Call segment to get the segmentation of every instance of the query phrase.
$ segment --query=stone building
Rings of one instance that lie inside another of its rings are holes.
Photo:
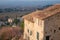
[[[56,4],[56,5],[51,6],[43,10],[38,11],[30,13],[31,14],[26,15],[22,18],[24,18],[24,39],[29,40],[60,40],[60,4]]]

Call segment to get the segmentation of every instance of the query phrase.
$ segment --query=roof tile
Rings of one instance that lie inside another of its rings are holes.
[[[35,12],[33,12],[27,15],[23,16],[23,18],[28,20],[32,22],[34,22],[33,19],[35,17],[36,17],[42,20],[42,19],[46,19],[46,18],[58,13],[59,11],[60,13],[60,4],[55,4],[57,5],[54,5],[43,10],[39,10]]]

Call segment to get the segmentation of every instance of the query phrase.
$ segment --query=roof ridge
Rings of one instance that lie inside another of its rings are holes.
[[[57,12],[60,12],[60,3],[59,5],[55,4],[57,5],[54,5],[46,9],[42,10],[38,10],[34,12],[32,12],[32,13],[25,16],[23,16],[23,18],[33,21],[33,17],[36,17],[40,19],[44,19],[51,16],[55,14],[57,14]]]

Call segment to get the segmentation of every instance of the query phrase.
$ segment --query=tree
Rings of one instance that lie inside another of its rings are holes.
[[[18,19],[14,19],[13,23],[15,23],[17,25],[20,21]]]
[[[23,30],[24,28],[24,22],[21,22],[20,25]]]

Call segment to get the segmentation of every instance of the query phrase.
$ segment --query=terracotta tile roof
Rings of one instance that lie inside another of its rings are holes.
[[[60,4],[56,4],[52,6],[45,9],[43,10],[48,11],[54,11],[56,9],[60,8]]]
[[[23,18],[28,20],[32,22],[34,22],[33,19],[35,17],[36,17],[42,20],[42,19],[46,19],[46,18],[51,16],[60,12],[60,4],[55,4],[57,5],[54,5],[46,9],[37,11],[35,12],[33,12],[27,15],[23,16]]]

